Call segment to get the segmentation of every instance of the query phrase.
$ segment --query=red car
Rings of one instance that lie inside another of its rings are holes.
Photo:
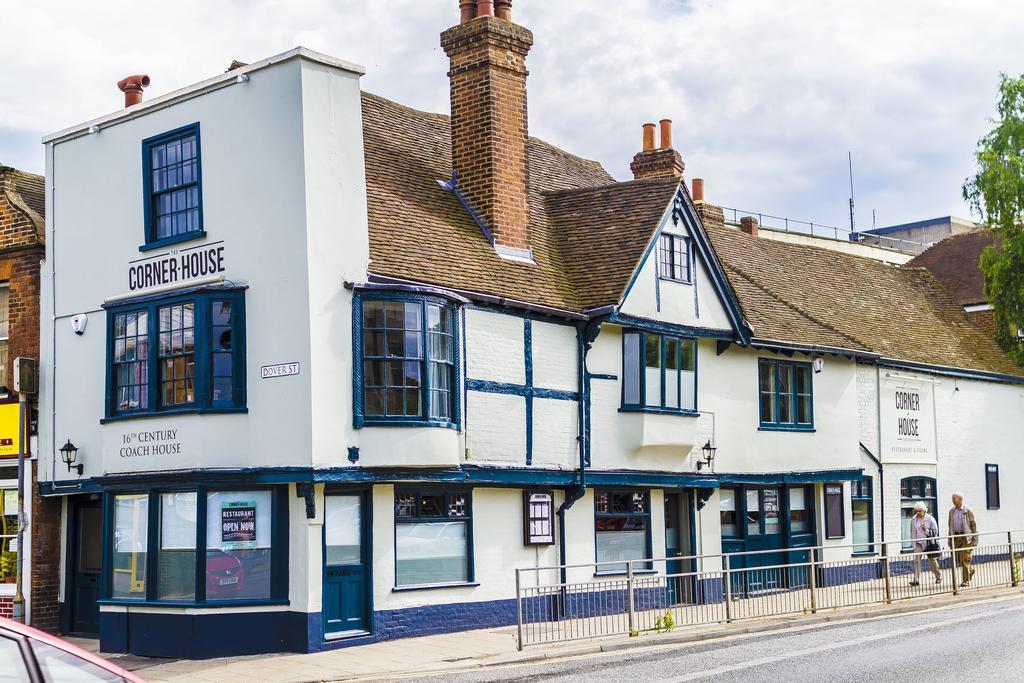
[[[26,626],[7,618],[0,617],[0,679],[27,683],[45,683],[65,681],[124,681],[134,683],[146,683],[142,679],[92,653],[32,627]]]
[[[234,556],[220,551],[212,550],[208,552],[206,566],[206,598],[211,600],[236,597],[244,593],[245,579],[245,572],[241,562]]]

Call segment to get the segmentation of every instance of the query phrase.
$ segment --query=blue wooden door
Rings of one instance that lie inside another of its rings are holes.
[[[101,596],[100,589],[102,534],[102,513],[99,500],[78,500],[72,499],[72,517],[74,521],[74,535],[72,541],[72,570],[69,574],[70,612],[69,632],[78,635],[91,636],[99,634],[99,610],[98,601]]]
[[[364,502],[362,494],[350,494],[338,495],[328,494],[325,499],[324,550],[324,605],[323,614],[325,635],[369,632],[367,570],[367,551],[364,540]]]
[[[746,551],[758,551],[781,550],[784,546],[784,535],[782,513],[782,501],[779,488],[746,489],[746,514],[747,520]],[[783,570],[772,568],[785,563],[785,553],[763,552],[746,556],[746,567],[751,570],[745,572],[746,591],[757,592],[781,588],[787,583]]]

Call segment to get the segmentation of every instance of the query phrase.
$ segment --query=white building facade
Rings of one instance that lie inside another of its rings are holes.
[[[984,506],[987,466],[995,464],[1004,483],[1024,477],[1012,455],[1023,436],[1024,376],[989,346],[974,368],[906,359],[791,305],[743,261],[767,242],[708,222],[706,206],[691,201],[680,170],[617,184],[600,167],[532,139],[513,137],[529,157],[527,245],[511,240],[499,200],[479,201],[473,171],[450,173],[463,145],[447,118],[415,111],[359,91],[360,67],[300,48],[46,137],[48,234],[44,275],[39,455],[42,494],[64,500],[64,631],[100,635],[102,650],[161,656],[209,657],[273,651],[312,651],[382,639],[515,623],[514,569],[763,549],[765,563],[826,545],[825,557],[877,553],[879,540],[900,538],[900,513],[910,499],[928,499],[940,511],[952,489],[963,489],[985,528],[1022,526],[1024,508],[1011,498]],[[526,51],[532,38],[507,17],[467,17],[443,39],[456,65],[461,41]],[[777,242],[767,248],[815,261],[819,250]],[[917,420],[912,439],[893,428],[903,418]],[[566,578],[592,581],[596,571],[576,569]],[[713,465],[702,459],[704,445],[718,449]]]

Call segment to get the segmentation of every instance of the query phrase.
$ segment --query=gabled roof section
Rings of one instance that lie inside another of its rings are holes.
[[[531,137],[528,143],[530,182],[530,232],[534,265],[500,258],[455,195],[437,183],[451,178],[450,122],[447,116],[418,111],[365,92],[362,99],[371,263],[369,270],[373,274],[532,303],[576,313],[581,310],[579,294],[563,262],[561,238],[549,220],[544,192],[609,185],[615,181],[597,162],[582,159]]]
[[[654,232],[671,205],[679,184],[676,178],[656,178],[624,182],[593,188],[557,191],[545,194],[544,199],[548,217],[561,241],[565,266],[579,294],[581,308],[585,310],[620,303],[633,274],[646,253]]]
[[[39,240],[43,240],[45,233],[45,180],[43,176],[30,173],[10,167],[0,165],[0,188],[6,188],[7,198],[20,212],[26,216],[33,225]]]
[[[987,230],[978,230],[970,232],[953,235],[940,241],[907,263],[905,267],[923,267],[930,271],[934,277],[940,281],[950,294],[961,306],[986,302],[987,298],[984,292],[984,277],[979,266],[980,257],[983,250],[994,243],[994,234]]]
[[[890,360],[1011,375],[1024,376],[1024,369],[1016,365],[989,336],[974,326],[937,280],[924,268],[895,267],[870,259],[810,246],[780,242],[749,235],[730,228],[707,226],[707,232],[727,271],[745,313],[752,319],[756,341],[760,339],[870,351]]]

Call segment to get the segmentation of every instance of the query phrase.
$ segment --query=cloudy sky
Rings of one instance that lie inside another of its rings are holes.
[[[839,226],[849,225],[847,152],[852,150],[858,227],[870,228],[874,209],[879,226],[949,214],[968,216],[959,187],[973,169],[972,151],[994,112],[998,75],[1024,73],[1024,4],[993,0],[839,1],[835,0],[513,0],[513,19],[533,30],[536,43],[528,59],[530,132],[577,154],[599,160],[619,179],[629,178],[628,163],[640,145],[641,123],[668,117],[675,121],[675,145],[685,157],[688,177],[705,177],[708,199],[722,205]],[[420,109],[448,112],[446,58],[438,46],[438,33],[458,20],[457,0],[96,0],[37,0],[31,3],[5,3],[0,32],[0,163],[42,173],[42,135],[117,109],[123,100],[114,83],[125,75],[144,72],[152,77],[149,98],[223,72],[232,59],[252,62],[300,45],[367,66],[363,88]]]

